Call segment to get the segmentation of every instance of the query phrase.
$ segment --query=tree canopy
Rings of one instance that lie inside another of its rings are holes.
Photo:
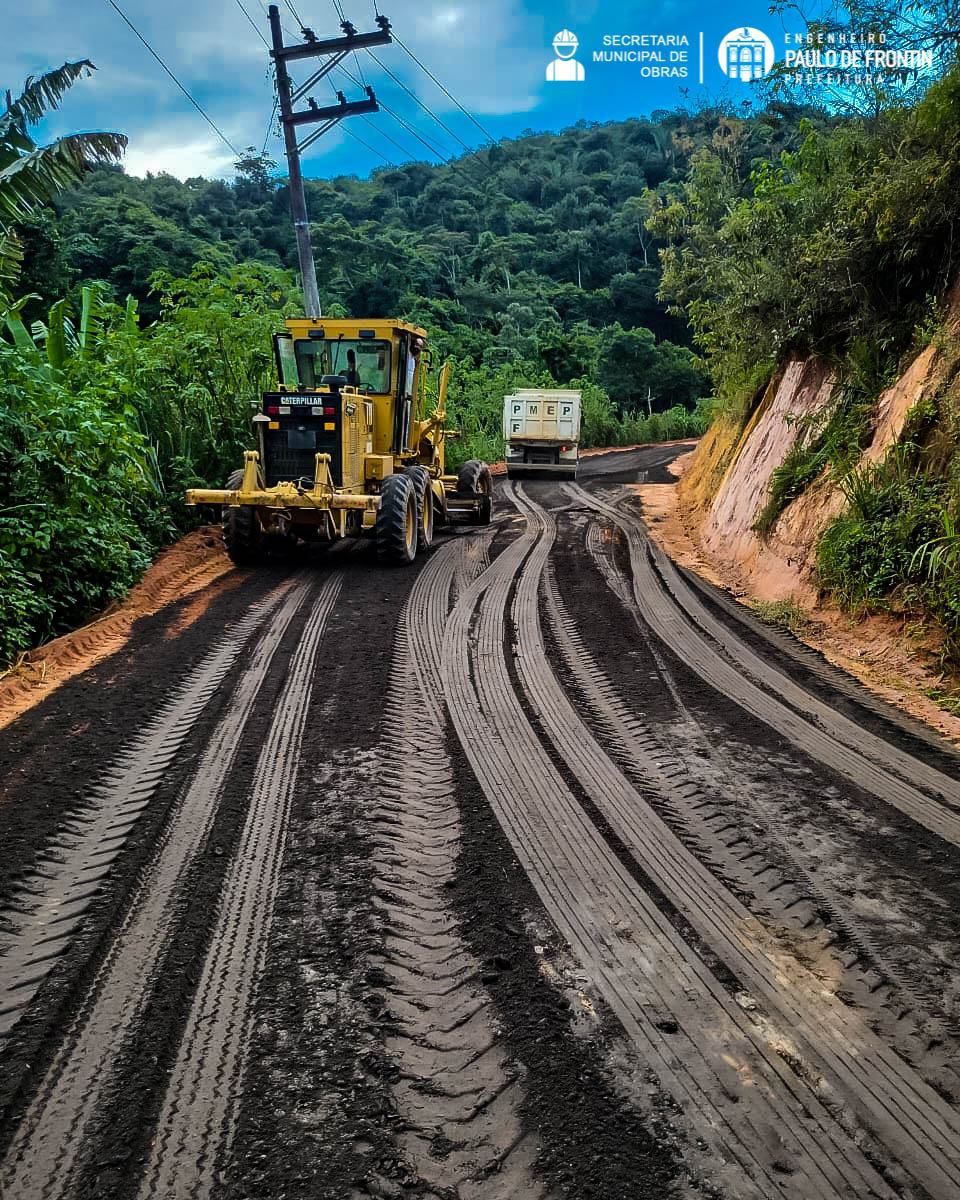
[[[58,107],[64,95],[76,80],[94,69],[90,61],[83,60],[64,65],[37,78],[29,77],[16,100],[8,93],[6,107],[0,119],[0,300],[10,295],[22,262],[22,247],[13,227],[35,213],[66,188],[78,183],[89,167],[117,161],[126,145],[126,138],[119,134],[97,132],[67,135],[46,146],[38,146],[29,132],[49,111]]]

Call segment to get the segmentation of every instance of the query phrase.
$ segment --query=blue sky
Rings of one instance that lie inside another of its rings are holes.
[[[752,86],[725,78],[717,58],[720,40],[735,27],[752,26],[768,34],[778,57],[783,54],[785,26],[761,1],[741,0],[733,7],[683,0],[629,4],[535,0],[512,4],[505,0],[379,0],[401,38],[495,137],[514,136],[527,128],[555,130],[581,120],[616,120],[675,105],[686,88],[690,100],[723,96],[735,102],[752,97]],[[134,174],[165,170],[182,177],[229,175],[232,155],[178,91],[105,0],[35,0],[17,14],[16,38],[0,47],[3,86],[18,90],[25,77],[68,59],[89,57],[99,69],[94,77],[77,85],[45,132],[48,136],[76,129],[118,129],[130,137],[126,168]],[[279,160],[283,149],[274,131],[267,135],[272,96],[266,49],[236,0],[117,0],[130,17],[235,146],[263,145]],[[482,143],[482,135],[395,44],[376,53],[469,146]],[[307,175],[365,174],[384,161],[340,130],[322,137],[304,162]],[[428,118],[370,59],[363,59],[363,72],[381,99],[439,149],[451,152],[463,147]],[[413,156],[434,160],[407,130],[383,113],[350,124],[357,135],[395,162]],[[554,35],[566,27],[578,38],[577,60],[584,66],[583,82],[547,82]],[[616,48],[659,52],[666,61],[647,60],[647,67],[688,68],[689,79],[649,77],[638,62],[594,63],[593,52]],[[294,0],[293,8],[320,36],[338,33],[333,0]],[[373,0],[343,0],[346,14],[361,30],[373,28]],[[255,24],[268,34],[264,0],[240,0]],[[688,46],[632,45],[629,38],[686,37]],[[300,32],[288,7],[280,4],[289,42]],[[704,84],[699,83],[699,34],[704,37]],[[335,81],[352,97],[359,89],[338,74]],[[326,82],[315,93],[322,104],[333,97]],[[627,46],[605,45],[604,38],[628,38]],[[802,30],[798,19],[787,26],[788,33]],[[670,50],[689,57],[670,62]]]

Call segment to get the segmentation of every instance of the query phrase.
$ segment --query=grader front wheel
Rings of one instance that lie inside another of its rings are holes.
[[[479,497],[478,506],[469,519],[472,525],[489,525],[492,518],[492,479],[489,467],[479,460],[469,460],[462,465],[458,474],[457,485],[458,494],[466,496],[474,495]]]
[[[416,465],[406,468],[405,472],[413,482],[417,498],[418,548],[418,553],[425,551],[433,543],[434,527],[434,500],[430,475],[425,467]]]
[[[400,565],[410,565],[416,557],[418,542],[418,507],[416,490],[413,479],[408,474],[393,474],[385,478],[381,491],[381,503],[377,513],[375,534],[378,555],[382,561]]]
[[[255,508],[244,506],[225,506],[222,513],[222,527],[224,544],[228,555],[236,566],[252,566],[264,560],[264,535]],[[226,489],[233,492],[241,487],[244,473],[242,469],[232,473],[226,482]]]

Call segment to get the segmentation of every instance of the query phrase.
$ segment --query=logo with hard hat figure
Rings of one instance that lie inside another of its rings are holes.
[[[546,80],[550,82],[583,82],[585,77],[584,67],[575,57],[579,44],[576,35],[565,28],[555,36],[552,42],[556,57],[546,68]]]

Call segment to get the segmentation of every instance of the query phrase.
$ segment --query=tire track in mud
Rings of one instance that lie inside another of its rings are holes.
[[[274,710],[270,729],[259,756],[249,808],[240,839],[227,870],[216,924],[160,1113],[153,1148],[139,1194],[143,1197],[208,1197],[213,1190],[221,1157],[229,1151],[249,1035],[253,996],[265,957],[290,804],[297,784],[300,745],[326,622],[339,594],[343,576],[330,576],[307,613],[296,657]]]
[[[386,932],[382,970],[394,1025],[384,1047],[400,1071],[392,1089],[402,1122],[396,1139],[406,1161],[428,1194],[456,1200],[507,1200],[514,1196],[542,1198],[546,1190],[530,1174],[539,1151],[537,1139],[522,1132],[518,1111],[523,1085],[520,1069],[508,1061],[496,1029],[491,998],[481,982],[482,968],[462,939],[450,899],[460,841],[460,822],[455,783],[445,744],[440,685],[439,647],[450,604],[451,585],[466,585],[483,566],[488,537],[449,544],[436,553],[415,584],[398,625],[390,687],[385,705],[387,740],[383,748],[383,797],[372,815],[380,848],[376,878],[377,894]]]
[[[696,742],[684,731],[683,749],[672,746],[622,700],[618,690],[596,665],[566,607],[552,571],[548,567],[544,594],[546,613],[560,654],[582,702],[585,715],[610,755],[684,842],[727,886],[758,901],[763,920],[791,930],[790,947],[796,949],[796,933],[802,934],[801,959],[818,959],[818,974],[826,972],[834,981],[832,990],[853,992],[856,1006],[878,1012],[886,1007],[891,1041],[907,1061],[918,1065],[928,1083],[953,1095],[960,1094],[960,1078],[950,1030],[938,1014],[940,1005],[892,962],[871,933],[847,913],[843,896],[820,880],[799,860],[790,842],[768,823],[759,829],[749,808],[743,811],[738,779],[724,760],[717,763],[712,743],[686,708],[663,659],[650,647],[667,689],[674,693],[683,724],[695,728]],[[629,587],[606,556],[595,522],[589,525],[586,544],[611,589],[621,596],[629,612],[637,615]],[[699,762],[707,764],[711,778],[705,781],[688,760],[692,750]]]
[[[611,541],[602,535],[599,521],[589,522],[585,545],[606,585],[619,597],[652,657],[664,685],[673,698],[681,721],[682,747],[668,747],[656,727],[623,702],[617,688],[596,666],[585,646],[581,631],[568,615],[552,572],[548,569],[545,598],[549,620],[563,658],[580,689],[592,697],[587,719],[596,720],[628,775],[638,775],[641,787],[659,773],[656,801],[692,848],[735,887],[756,897],[775,919],[802,928],[806,937],[829,938],[822,948],[850,983],[858,1005],[876,1010],[886,1006],[889,1034],[911,1062],[927,1064],[930,1083],[954,1097],[960,1095],[957,1052],[951,1050],[956,1023],[945,1016],[944,996],[930,984],[941,966],[940,959],[907,962],[887,937],[878,939],[853,908],[842,884],[824,879],[819,857],[798,849],[796,837],[780,834],[777,824],[743,803],[745,785],[740,765],[705,729],[685,704],[678,681],[637,607],[630,582],[616,562]],[[874,715],[891,728],[889,716],[877,702]],[[852,682],[847,678],[847,695],[853,698]]]
[[[518,570],[538,576],[549,549],[544,530],[529,521],[526,529],[460,598],[447,625],[443,649],[444,682],[448,707],[466,755],[490,803],[545,907],[664,1089],[685,1108],[691,1143],[702,1136],[712,1150],[712,1182],[738,1195],[763,1200],[775,1195],[794,1198],[892,1196],[887,1186],[751,1022],[622,865],[555,768],[514,691],[505,657],[506,605]],[[543,665],[543,652],[531,652]]]
[[[645,873],[730,971],[764,1007],[766,1020],[756,1028],[774,1047],[788,1047],[802,1079],[816,1089],[823,1079],[862,1124],[853,1130],[859,1144],[864,1127],[875,1138],[877,1150],[891,1152],[903,1168],[931,1195],[947,1200],[960,1190],[960,1117],[911,1067],[873,1033],[861,1015],[847,1008],[826,986],[779,945],[736,897],[705,868],[642,798],[597,743],[579,717],[547,663],[538,616],[539,581],[556,531],[553,517],[521,493],[514,500],[544,534],[520,577],[513,614],[523,652],[517,670],[546,732],[588,796]]]
[[[585,506],[605,516],[621,529],[627,541],[633,579],[634,600],[651,629],[706,682],[821,763],[902,812],[951,844],[960,846],[960,789],[956,781],[884,741],[809,693],[764,661],[706,610],[661,550],[650,541],[641,523],[575,485],[564,484],[565,490]],[[720,645],[731,658],[724,657],[716,647]],[[772,689],[767,693],[754,678]]]
[[[824,656],[823,652],[808,644],[784,626],[765,621],[749,607],[689,569],[675,566],[680,576],[710,612],[719,612],[730,618],[744,639],[763,657],[770,657],[780,670],[808,691],[826,686],[833,700],[840,702],[846,715],[859,724],[865,723],[883,740],[907,739],[918,747],[913,756],[927,761],[952,778],[960,766],[960,748],[914,715],[890,706],[889,702],[867,685]]]
[[[63,823],[40,857],[41,865],[19,884],[4,908],[5,928],[0,940],[0,1039],[9,1034],[53,967],[72,944],[84,916],[160,783],[198,718],[244,650],[252,635],[276,609],[294,584],[283,583],[273,593],[252,606],[246,616],[224,634],[157,713],[153,721],[119,755],[100,784],[89,793],[86,803]]]
[[[53,1200],[70,1194],[71,1182],[89,1148],[86,1133],[97,1109],[113,1084],[118,1060],[149,1000],[154,975],[176,930],[177,908],[188,872],[199,854],[214,817],[221,791],[242,745],[242,734],[272,659],[292,621],[312,590],[308,582],[286,586],[280,603],[239,678],[230,706],[216,727],[192,780],[176,803],[156,851],[132,895],[126,917],[95,977],[80,1012],[72,1023],[14,1137],[0,1173],[0,1186],[20,1200]]]

